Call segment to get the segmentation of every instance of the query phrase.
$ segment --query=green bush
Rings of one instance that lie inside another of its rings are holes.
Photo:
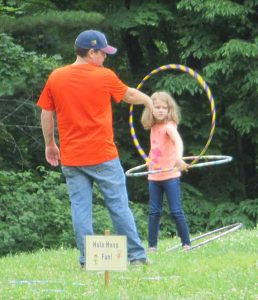
[[[42,248],[75,247],[75,241],[71,219],[70,204],[64,179],[60,172],[54,171],[46,171],[42,166],[35,171],[15,172],[0,171],[0,179],[1,183],[0,190],[0,256],[10,253],[15,253],[23,251],[32,251]],[[183,183],[182,188],[184,210],[186,215],[191,233],[203,232],[238,222],[242,222],[246,227],[251,228],[256,226],[257,218],[257,199],[251,200],[245,200],[237,204],[229,202],[224,202],[219,204],[208,202],[198,190],[187,184]],[[109,229],[113,234],[114,231],[109,213],[104,203],[102,195],[94,184],[94,189],[93,222],[95,234],[103,234],[105,229]],[[138,231],[140,236],[143,240],[147,240],[148,230],[148,205],[140,203],[130,202],[129,204],[134,215]],[[170,218],[167,202],[165,199],[164,204],[164,211],[161,219],[160,234],[160,238],[170,237],[176,235],[176,230],[174,222]]]
[[[237,204],[226,202],[220,204],[211,212],[210,219],[210,225],[216,228],[224,226],[230,224],[239,223],[243,223],[246,228],[251,228],[255,227],[257,223],[258,207],[258,199],[251,200],[247,199]]]
[[[29,171],[17,173],[1,171],[0,176],[1,183],[0,192],[0,255],[22,251],[29,251],[41,248],[46,248],[57,247],[61,245],[69,246],[74,244],[72,229],[69,203],[66,188],[66,186],[58,172],[48,172],[41,168],[37,174]]]

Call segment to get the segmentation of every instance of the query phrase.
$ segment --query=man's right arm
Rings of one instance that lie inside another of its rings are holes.
[[[46,159],[49,164],[53,166],[58,166],[60,158],[60,154],[58,146],[56,145],[54,133],[54,111],[50,111],[46,110],[43,109],[41,113],[41,120],[42,130],[44,138],[45,144],[45,153]]]
[[[42,130],[44,138],[45,144],[47,146],[52,143],[52,144],[55,143],[54,132],[54,111],[50,111],[42,109],[41,116],[41,120]]]

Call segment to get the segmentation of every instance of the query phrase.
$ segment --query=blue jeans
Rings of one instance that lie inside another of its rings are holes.
[[[85,235],[93,235],[92,214],[93,183],[96,182],[104,197],[105,203],[110,213],[113,225],[117,234],[127,236],[128,254],[128,259],[130,260],[146,259],[146,252],[142,245],[139,237],[137,231],[133,215],[128,205],[128,199],[124,172],[120,163],[119,158],[96,165],[74,167],[62,166],[62,171],[66,179],[71,205],[73,227],[75,233],[77,246],[80,251],[80,256],[79,260],[81,264],[85,264]]]
[[[183,210],[181,206],[181,195],[180,180],[181,179],[177,178],[170,179],[161,181],[149,181],[149,203],[150,207],[149,216],[149,223],[148,227],[149,235],[149,247],[157,247],[158,241],[158,235],[160,222],[160,218],[162,213],[163,200],[163,196],[165,192],[167,198],[171,217],[175,220],[177,230],[179,235],[181,239],[182,245],[190,245],[189,231],[188,228]]]

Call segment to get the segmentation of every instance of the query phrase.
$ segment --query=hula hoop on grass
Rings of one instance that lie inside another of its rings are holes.
[[[169,65],[164,65],[157,68],[153,70],[147,75],[143,78],[141,82],[138,84],[137,89],[140,89],[147,80],[152,76],[162,71],[169,70],[177,70],[182,71],[188,74],[198,81],[200,85],[206,93],[210,103],[211,117],[211,127],[208,139],[204,147],[198,156],[194,156],[195,158],[188,164],[191,166],[197,163],[199,159],[203,156],[211,142],[215,130],[216,108],[215,110],[214,98],[208,85],[204,80],[197,72],[190,68],[186,66],[178,64],[167,64]],[[130,105],[129,115],[129,119],[130,131],[134,143],[139,153],[146,163],[150,163],[151,161],[145,153],[140,144],[137,138],[134,127],[133,118],[133,109],[134,105]],[[163,172],[163,168],[159,171]]]
[[[205,160],[205,162],[200,162],[193,165],[191,165],[186,169],[191,168],[198,168],[206,166],[216,165],[226,163],[232,161],[232,157],[231,156],[217,155],[209,155],[207,156],[203,156],[201,157],[197,156],[193,156],[183,157],[183,161],[199,159],[198,160],[198,161],[203,160]],[[147,163],[130,169],[124,174],[129,177],[133,177],[142,176],[150,174],[155,174],[163,172],[168,172],[177,170],[177,168],[159,169],[139,172],[135,172],[147,167]]]
[[[56,284],[69,285],[82,286],[86,286],[86,284],[85,283],[73,282],[68,283],[63,281],[59,281],[43,280],[30,280],[24,279],[26,280],[9,280],[9,283],[15,285],[48,285],[52,284],[52,285]]]
[[[216,233],[223,232],[219,234],[218,234],[211,238],[205,241],[199,243],[189,248],[188,251],[191,250],[195,249],[210,242],[220,238],[241,228],[244,225],[241,223],[237,223],[233,224],[226,226],[220,228],[209,232],[198,236],[192,239],[191,238],[191,243],[198,240]],[[177,249],[181,247],[182,247],[181,243],[180,245],[173,246],[173,247],[166,250],[166,252],[169,252]]]
[[[65,293],[66,291],[66,286],[70,285],[77,286],[86,286],[86,284],[78,282],[67,282],[61,281],[41,280],[26,280],[28,279],[22,280],[18,280],[14,279],[16,280],[10,280],[8,283],[12,285],[27,285],[33,288],[33,290],[49,293]],[[41,288],[44,287],[42,286],[46,287],[51,286],[51,288]],[[59,285],[59,288],[55,288],[56,285]],[[39,285],[41,287],[40,289],[38,289]],[[1,285],[1,281],[0,283]]]

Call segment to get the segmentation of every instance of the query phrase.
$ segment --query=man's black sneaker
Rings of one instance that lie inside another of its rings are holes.
[[[132,260],[130,261],[130,265],[136,265],[134,266],[143,265],[147,265],[150,263],[145,259],[135,259],[137,260]]]

